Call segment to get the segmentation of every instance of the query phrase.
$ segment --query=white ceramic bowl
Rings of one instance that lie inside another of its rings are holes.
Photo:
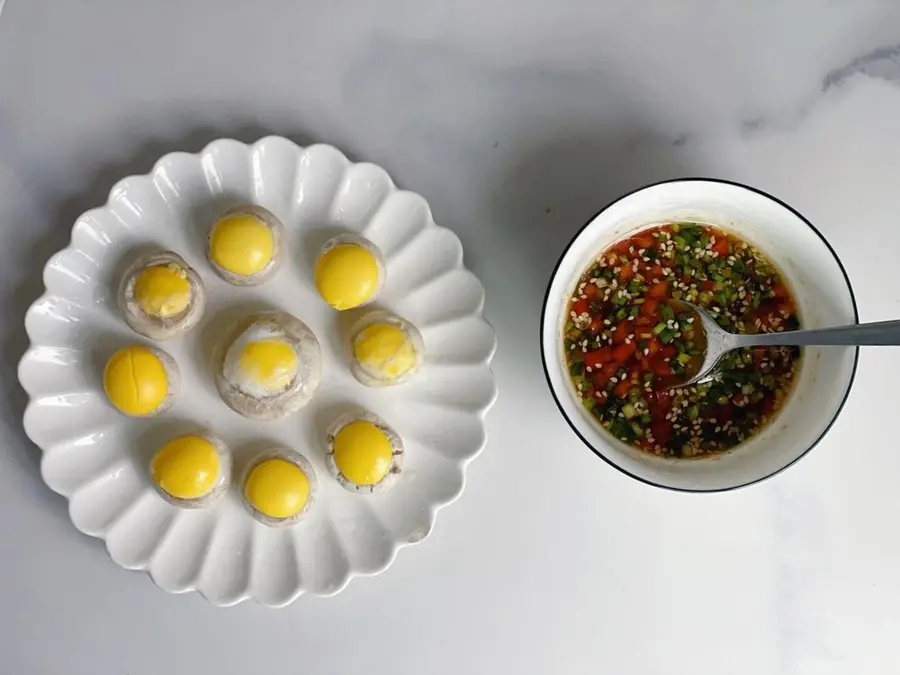
[[[615,242],[653,224],[675,221],[695,221],[713,224],[756,245],[780,269],[794,293],[803,329],[857,323],[858,317],[855,299],[846,273],[835,252],[814,226],[786,204],[760,191],[724,180],[684,179],[654,184],[626,195],[604,208],[575,235],[556,266],[545,298],[542,317],[541,352],[546,375],[555,401],[574,432],[602,459],[632,477],[655,486],[685,491],[710,492],[746,486],[771,476],[794,463],[816,445],[836,419],[851,389],[859,350],[852,347],[805,348],[799,376],[785,408],[760,434],[730,451],[713,457],[696,459],[667,459],[644,453],[614,438],[579,404],[563,361],[562,333],[566,303],[581,273],[594,257]]]

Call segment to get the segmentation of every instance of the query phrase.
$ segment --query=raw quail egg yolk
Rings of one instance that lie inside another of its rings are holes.
[[[189,435],[172,440],[157,452],[151,462],[151,473],[154,480],[167,494],[180,499],[197,499],[209,493],[213,488],[218,477],[220,468],[220,460],[215,446],[203,437]]]
[[[252,469],[245,482],[244,495],[250,505],[258,511],[271,518],[289,518],[300,512],[306,505],[309,498],[309,480],[303,470],[296,465],[283,459],[273,458],[262,462]]]
[[[317,289],[324,300],[337,310],[346,310],[363,304],[373,298],[379,285],[379,265],[374,255],[366,248],[358,244],[340,244],[330,249],[321,255],[315,264],[315,281]]]
[[[179,266],[174,264],[167,265],[155,265],[144,268],[137,276],[134,286],[134,297],[141,310],[148,315],[161,318],[168,318],[182,313],[189,305],[191,298],[191,289],[185,270]]]
[[[335,435],[333,447],[333,458],[341,474],[350,481],[358,485],[376,485],[387,475],[391,468],[393,449],[390,441],[384,432],[376,425],[367,421],[357,421],[346,425]]]
[[[243,380],[260,386],[267,392],[276,393],[289,387],[297,374],[298,359],[295,351],[286,341],[274,339],[249,342],[242,348],[239,359],[239,370]]]
[[[223,218],[214,225],[209,242],[209,257],[222,268],[234,274],[249,276],[261,272],[275,256],[275,238],[269,227],[260,219],[248,214],[234,214]]]
[[[397,379],[411,370],[416,365],[416,355],[413,345],[401,327],[392,323],[376,323],[363,329],[354,340],[354,355],[360,365],[370,372],[376,373],[389,380]]]
[[[150,349],[140,346],[132,346],[118,350],[107,362],[103,377],[104,389],[110,402],[123,413],[130,415],[147,415],[159,407],[165,399],[168,389],[168,379],[164,364]]]

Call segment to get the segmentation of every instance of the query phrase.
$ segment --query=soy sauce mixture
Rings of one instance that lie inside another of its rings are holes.
[[[724,357],[712,381],[674,389],[701,366],[706,339],[699,319],[670,300],[686,300],[707,309],[721,327],[732,332],[751,333],[793,330],[800,328],[795,303],[777,269],[754,246],[716,228],[699,223],[670,223],[646,229],[604,251],[581,276],[569,305],[564,331],[564,348],[569,372],[580,401],[609,433],[644,451],[670,457],[698,457],[728,450],[759,432],[780,410],[790,392],[801,360],[799,347],[760,347],[734,351]]]

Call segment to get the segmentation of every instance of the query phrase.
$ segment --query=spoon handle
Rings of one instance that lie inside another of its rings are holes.
[[[803,346],[807,345],[824,346],[828,345],[861,346],[900,346],[900,319],[886,321],[829,328],[741,336],[737,346],[745,347],[756,346],[783,346],[790,345]]]

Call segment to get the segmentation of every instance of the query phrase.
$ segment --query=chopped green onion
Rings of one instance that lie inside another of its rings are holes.
[[[658,336],[662,331],[666,329],[666,323],[664,322],[659,322],[652,330],[653,334]]]
[[[631,425],[623,419],[616,417],[610,422],[609,430],[614,436],[626,442],[631,442],[637,437]]]

